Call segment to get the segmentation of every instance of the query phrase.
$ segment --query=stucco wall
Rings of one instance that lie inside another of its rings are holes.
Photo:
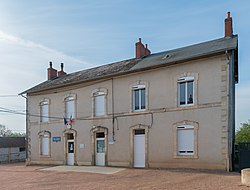
[[[64,99],[68,94],[76,94],[76,119],[73,124],[73,129],[77,131],[76,142],[76,160],[77,164],[93,164],[92,160],[93,156],[93,146],[91,138],[91,129],[95,126],[102,126],[108,128],[108,134],[107,139],[110,143],[113,139],[112,104],[112,84],[113,82],[114,116],[114,135],[115,143],[107,145],[107,162],[109,165],[126,166],[131,166],[131,138],[130,127],[141,124],[148,126],[148,163],[149,167],[180,167],[226,169],[227,165],[227,99],[226,95],[227,89],[227,60],[225,56],[218,56],[208,59],[202,59],[190,62],[119,77],[101,82],[81,84],[76,87],[72,87],[50,91],[46,94],[32,96],[28,95],[28,109],[30,114],[39,115],[40,113],[39,102],[45,98],[50,100],[49,110],[51,119],[48,123],[43,123],[39,122],[39,117],[34,117],[30,116],[28,125],[30,137],[30,155],[29,162],[34,163],[61,164],[65,163],[65,145],[63,131],[67,129],[63,122],[63,118],[65,110]],[[176,150],[174,137],[176,133],[174,129],[174,124],[183,121],[189,121],[198,123],[197,142],[198,154],[198,158],[175,158],[174,153]],[[196,78],[196,101],[194,106],[182,107],[177,107],[177,79],[179,76],[193,74]],[[141,83],[147,83],[147,89],[148,107],[144,113],[131,113],[131,85]],[[103,117],[93,118],[92,110],[92,91],[99,88],[107,89],[107,115]],[[39,156],[39,138],[38,133],[45,130],[49,131],[52,137],[56,136],[61,137],[61,142],[51,142],[51,157],[43,157]],[[84,144],[84,148],[79,148],[80,144]]]

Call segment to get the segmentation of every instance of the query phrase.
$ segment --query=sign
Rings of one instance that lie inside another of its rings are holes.
[[[84,149],[85,145],[84,144],[80,144],[79,147],[80,149]]]
[[[54,137],[52,138],[53,142],[60,142],[61,141],[61,137]]]

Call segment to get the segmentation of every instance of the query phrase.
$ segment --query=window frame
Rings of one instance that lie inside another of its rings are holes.
[[[194,158],[198,158],[198,135],[199,123],[194,121],[190,121],[184,120],[184,121],[176,123],[173,125],[174,131],[174,158]],[[179,153],[179,140],[178,131],[180,131],[181,130],[193,130],[194,140],[193,145],[193,153]]]
[[[133,112],[137,112],[144,111],[146,110],[146,85],[134,85],[136,86],[132,86],[132,108]],[[135,92],[137,91],[139,92],[138,95],[138,103],[139,109],[136,109],[136,103],[135,105],[136,97],[135,98],[136,94]],[[144,103],[145,105],[142,105],[142,90],[144,90]],[[144,108],[141,107],[145,106],[144,107]]]
[[[92,90],[91,94],[92,100],[92,117],[103,117],[107,116],[107,100],[108,90],[105,88],[99,88]],[[103,96],[103,114],[99,115],[95,114],[97,113],[96,110],[96,98],[102,96]]]
[[[193,106],[194,104],[195,96],[195,92],[194,88],[195,88],[194,84],[195,82],[194,77],[182,77],[177,80],[178,86],[177,84],[178,88],[178,106],[182,107],[189,106]],[[179,85],[184,83],[185,85],[185,104],[182,104],[180,103],[181,99],[181,89],[180,91],[181,85]],[[192,82],[192,95],[193,95],[192,99],[192,103],[188,103],[188,83],[191,82]]]
[[[64,108],[65,117],[66,119],[70,119],[71,115],[72,117],[72,119],[76,119],[77,115],[76,117],[76,95],[74,94],[70,94],[64,97],[64,106],[65,110]],[[68,113],[67,106],[68,102],[69,103],[72,102],[73,106],[73,114]]]
[[[50,120],[50,100],[46,98],[42,100],[41,100],[39,104],[40,113],[40,117],[39,122],[42,123],[48,123]],[[47,113],[48,114],[44,115],[44,111],[43,110],[46,105],[47,109]]]
[[[39,156],[42,157],[46,157],[44,158],[48,157],[51,157],[51,133],[48,131],[42,131],[38,133],[39,137]],[[43,139],[46,138],[48,139],[48,148],[47,146],[48,150],[48,154],[43,154]]]

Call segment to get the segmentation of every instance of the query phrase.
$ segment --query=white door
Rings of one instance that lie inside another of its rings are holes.
[[[70,140],[67,141],[67,146],[68,150],[66,151],[68,151],[67,154],[67,165],[74,165],[74,141]]]
[[[96,138],[96,165],[99,166],[105,166],[105,138]]]
[[[134,137],[134,167],[145,167],[145,134],[136,134],[135,132]]]

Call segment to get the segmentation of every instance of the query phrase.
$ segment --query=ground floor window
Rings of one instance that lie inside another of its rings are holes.
[[[46,131],[43,131],[39,133],[40,145],[40,155],[43,156],[50,156],[50,151],[51,137],[50,132]]]
[[[193,126],[185,125],[187,126],[182,126],[178,127],[177,133],[178,143],[178,155],[194,155],[194,128]]]

